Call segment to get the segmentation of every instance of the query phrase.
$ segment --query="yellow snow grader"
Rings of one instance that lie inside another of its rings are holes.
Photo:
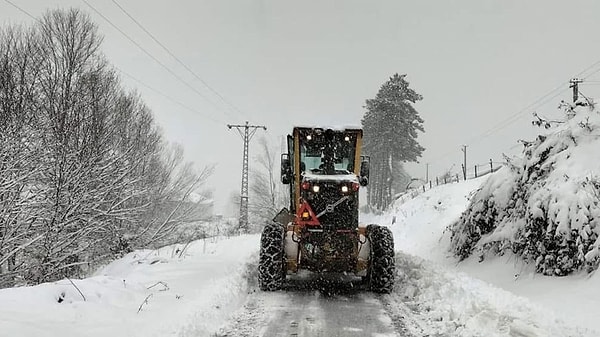
[[[369,183],[369,158],[360,154],[362,139],[362,130],[353,128],[336,129],[332,128],[294,127],[291,135],[287,136],[288,152],[281,155],[281,182],[289,185],[290,203],[289,209],[285,208],[263,228],[258,270],[260,289],[267,291],[279,290],[284,286],[287,275],[295,273],[302,269],[320,273],[341,273],[362,276],[369,290],[380,293],[389,293],[393,287],[395,270],[393,237],[389,228],[376,225],[358,226],[359,188]]]

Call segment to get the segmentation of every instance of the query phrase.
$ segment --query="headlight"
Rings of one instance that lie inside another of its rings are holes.
[[[317,185],[313,185],[312,189],[314,193],[318,193],[320,189],[321,188]]]
[[[349,189],[348,190],[348,186],[344,185],[340,187],[342,188],[341,189],[342,193],[347,193]]]

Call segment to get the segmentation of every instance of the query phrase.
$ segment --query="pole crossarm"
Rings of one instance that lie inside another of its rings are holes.
[[[581,83],[583,83],[583,80],[578,78],[573,78],[569,81],[570,85],[570,86],[568,87],[573,89],[573,103],[577,102],[579,94],[579,89],[578,85]]]
[[[248,176],[249,173],[248,162],[249,143],[252,138],[258,129],[268,130],[265,125],[250,125],[247,120],[243,125],[228,124],[227,127],[230,129],[235,128],[241,136],[244,143],[243,146],[244,149],[243,154],[242,177],[240,200],[240,205],[239,228],[241,232],[247,233],[249,229],[248,222],[248,201],[249,197]]]

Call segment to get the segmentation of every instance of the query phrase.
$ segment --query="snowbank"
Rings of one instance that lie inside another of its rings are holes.
[[[397,288],[390,303],[404,302],[411,313],[415,312],[422,317],[424,322],[434,323],[424,327],[422,321],[414,324],[423,331],[437,332],[443,335],[460,336],[455,328],[466,336],[477,335],[476,330],[486,328],[479,336],[496,336],[503,330],[507,335],[524,336],[600,336],[600,330],[597,323],[597,315],[600,304],[600,275],[579,274],[560,278],[546,276],[535,273],[534,267],[510,254],[501,257],[487,258],[482,262],[475,256],[461,261],[452,254],[448,226],[458,220],[473,197],[481,187],[497,183],[495,174],[468,181],[439,186],[405,202],[393,205],[390,211],[380,216],[362,214],[362,221],[366,223],[379,223],[390,226],[394,235],[398,270]],[[562,334],[563,330],[570,325],[574,326],[571,334]],[[396,310],[402,311],[401,306],[395,305]],[[481,316],[477,310],[485,311]],[[563,321],[553,319],[559,316]],[[524,325],[533,329],[529,331]]]
[[[0,327],[2,336],[125,336],[208,335],[219,328],[234,310],[243,304],[249,286],[247,273],[254,273],[259,242],[258,236],[242,236],[229,239],[197,241],[186,247],[182,245],[169,246],[155,251],[136,251],[112,263],[101,270],[93,277],[81,280],[65,280],[35,286],[0,290]]]
[[[395,292],[386,300],[400,316],[402,309],[401,303],[411,310],[412,330],[415,335],[468,337],[473,336],[525,336],[529,337],[548,336],[597,336],[596,332],[567,323],[554,313],[537,304],[462,273],[457,273],[430,262],[402,253],[397,253],[396,260],[398,273]]]
[[[361,223],[376,223],[389,226],[394,235],[396,249],[415,255],[430,258],[435,255],[437,260],[448,255],[447,246],[440,250],[443,231],[450,223],[458,219],[469,203],[469,196],[490,176],[486,176],[464,182],[441,185],[414,198],[406,201],[399,201],[392,205],[391,210],[382,215],[362,214],[360,219]]]

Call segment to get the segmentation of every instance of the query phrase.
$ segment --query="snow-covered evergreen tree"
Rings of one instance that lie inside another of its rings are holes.
[[[363,148],[365,154],[371,156],[371,176],[368,199],[369,205],[379,209],[385,209],[392,201],[392,197],[395,192],[393,179],[400,163],[417,161],[424,149],[417,141],[418,132],[424,132],[423,121],[413,106],[417,101],[422,100],[422,96],[409,87],[409,82],[405,80],[406,75],[395,74],[382,85],[375,98],[366,100],[366,107],[367,111],[363,117],[362,122],[364,133],[364,141]]]
[[[563,103],[561,107],[565,112],[565,121],[534,123],[547,129],[549,125],[549,134],[539,135],[536,140],[524,143],[523,158],[510,160],[508,165],[492,175],[473,197],[468,208],[451,228],[452,235],[451,239],[453,252],[462,259],[474,253],[479,254],[480,259],[484,259],[486,254],[502,254],[509,251],[534,264],[538,272],[548,275],[565,275],[581,269],[595,270],[600,260],[600,154],[598,150],[600,146],[600,114],[590,105],[583,106]]]

